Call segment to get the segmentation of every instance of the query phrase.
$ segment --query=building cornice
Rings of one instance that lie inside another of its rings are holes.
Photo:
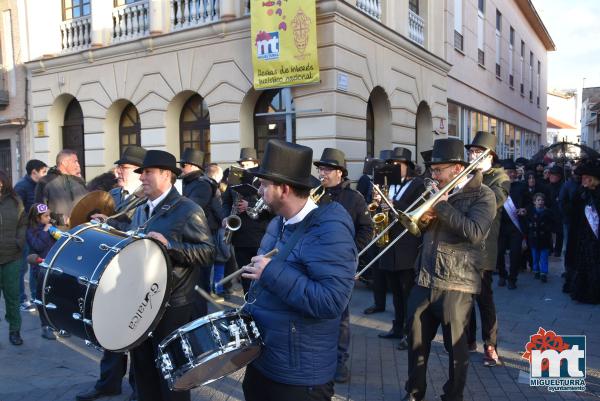
[[[531,0],[516,0],[517,5],[544,46],[547,51],[556,51],[556,47],[550,35],[543,22],[532,3]]]

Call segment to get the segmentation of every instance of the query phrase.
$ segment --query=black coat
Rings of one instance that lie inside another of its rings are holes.
[[[379,268],[390,271],[396,271],[414,269],[415,263],[422,240],[421,237],[416,237],[409,233],[405,233],[403,238],[397,241],[395,245],[382,256],[379,264]],[[403,186],[409,185],[402,195],[393,201],[394,208],[399,211],[406,211],[410,205],[424,193],[425,189],[424,180],[420,177],[415,177],[404,183]],[[405,229],[398,221],[390,230],[390,241],[396,238]],[[394,216],[390,213],[390,220]]]
[[[164,200],[155,208],[153,217],[149,219],[146,227],[139,232],[146,233],[153,231],[162,234],[169,242],[167,253],[172,263],[172,289],[169,301],[170,306],[182,306],[192,303],[194,299],[194,287],[198,282],[202,269],[210,269],[213,263],[215,254],[215,248],[209,228],[204,213],[200,207],[192,201],[180,195],[174,186]],[[136,229],[144,223],[144,214],[145,203],[137,208],[130,222],[120,222],[109,220],[109,224],[124,231]],[[171,206],[165,211],[160,210],[166,206]]]
[[[258,248],[265,233],[267,227],[269,223],[274,216],[270,211],[263,211],[259,216],[257,220],[252,219],[244,212],[238,214],[242,222],[240,229],[234,232],[232,239],[232,244],[236,247]],[[223,194],[222,201],[223,206],[222,211],[225,217],[230,215],[235,198],[240,196],[229,187]],[[253,207],[259,198],[255,195],[244,199],[248,202],[248,207]]]
[[[354,190],[350,187],[350,181],[345,179],[342,183],[334,187],[326,188],[326,192],[320,200],[319,205],[323,205],[335,201],[341,204],[349,214],[353,222],[355,230],[355,242],[358,249],[360,250],[369,243],[372,237],[372,224],[370,216],[367,210],[367,206],[364,197],[358,191]]]
[[[525,183],[521,181],[515,181],[510,184],[509,196],[512,200],[516,208],[516,209],[527,208],[530,206],[529,200],[529,196],[525,194],[527,189]],[[500,228],[503,233],[513,233],[512,228],[514,224],[510,218],[504,207],[502,207],[502,212]],[[525,229],[526,221],[522,216],[518,216],[519,227],[514,229],[518,229],[523,233]]]
[[[183,195],[193,201],[201,207],[205,214],[210,228],[213,233],[221,226],[221,222],[223,218],[221,200],[221,194],[218,188],[218,184],[213,180],[202,173],[202,171],[198,170],[182,176],[182,189]]]
[[[545,207],[541,213],[536,212],[535,208],[529,208],[527,212],[526,221],[527,221],[526,232],[528,243],[531,248],[540,249],[552,249],[552,235],[554,224],[554,217],[552,211]]]
[[[359,179],[357,182],[356,190],[362,194],[366,202],[369,203],[372,201],[372,181],[370,176],[366,174],[363,174]]]
[[[61,226],[66,226],[72,210],[79,200],[87,194],[87,190],[84,182],[80,177],[61,173],[55,166],[49,170],[47,175],[41,178],[36,185],[35,196],[35,202],[40,203],[45,203],[51,211],[51,217],[56,221],[56,225]]]
[[[483,173],[483,183],[489,187],[494,193],[496,201],[497,212],[490,228],[490,231],[484,242],[484,247],[483,270],[490,271],[496,270],[496,264],[498,249],[498,237],[500,232],[500,228],[502,216],[503,206],[509,194],[510,188],[510,180],[502,168],[492,168]]]
[[[20,198],[24,206],[25,213],[28,213],[31,207],[35,202],[35,192],[36,184],[33,180],[29,175],[25,175],[15,184],[14,189]]]

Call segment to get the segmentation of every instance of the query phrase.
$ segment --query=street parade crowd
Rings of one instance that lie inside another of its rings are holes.
[[[0,291],[4,296],[10,344],[21,346],[21,313],[39,313],[42,338],[76,335],[104,349],[95,386],[75,396],[80,401],[118,394],[128,369],[132,400],[190,400],[190,389],[232,372],[223,370],[217,377],[207,377],[209,370],[225,369],[223,365],[182,364],[183,355],[191,361],[214,338],[220,351],[226,335],[232,348],[257,350],[252,359],[238,365],[246,368],[243,386],[245,400],[331,400],[335,384],[349,380],[348,362],[351,337],[349,303],[356,280],[367,282],[373,293],[373,305],[363,311],[367,315],[386,311],[386,294],[391,291],[394,316],[391,330],[378,336],[397,341],[398,350],[406,350],[408,372],[405,401],[425,399],[427,363],[433,339],[440,326],[450,361],[442,400],[463,400],[470,352],[477,351],[477,335],[483,339],[484,365],[492,367],[500,363],[494,289],[519,291],[519,275],[533,274],[541,286],[558,277],[548,275],[549,258],[564,258],[563,288],[576,302],[600,304],[600,242],[599,238],[600,160],[583,157],[572,159],[498,159],[495,135],[479,131],[469,145],[456,138],[437,139],[432,150],[420,153],[425,165],[416,165],[412,151],[402,147],[381,151],[379,158],[365,157],[363,173],[355,185],[349,178],[344,151],[326,147],[317,162],[310,147],[270,139],[260,161],[254,148],[242,148],[238,162],[224,171],[217,163],[206,163],[202,150],[186,148],[178,159],[168,152],[129,145],[111,170],[85,183],[76,152],[65,148],[57,154],[54,167],[34,158],[26,163],[26,175],[13,186],[9,174],[0,170]],[[129,338],[115,320],[103,327],[100,301],[125,309],[128,305],[103,299],[103,280],[140,282],[144,265],[164,269],[164,277],[148,279],[152,285],[141,293],[161,306],[147,324],[147,307],[138,306],[128,328],[142,327],[139,337]],[[81,241],[126,260],[135,243],[145,243],[146,260],[138,258],[140,273],[112,277],[111,261],[100,278],[97,266],[81,267],[74,256],[58,274],[50,262],[62,257]],[[230,297],[239,278],[246,302],[234,312],[203,320],[211,304]],[[116,245],[105,239],[99,245],[94,235],[118,237]],[[79,304],[78,309],[63,315],[67,304]],[[213,321],[223,319],[224,332]],[[170,335],[179,329],[181,340]],[[476,312],[482,325],[478,334]],[[73,295],[79,288],[91,291]],[[92,300],[95,309],[87,316]],[[82,205],[93,205],[81,212]]]

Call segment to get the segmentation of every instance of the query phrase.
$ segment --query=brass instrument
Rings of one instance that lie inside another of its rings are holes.
[[[405,230],[392,241],[359,272],[355,275],[355,279],[357,279],[400,239],[408,232],[416,236],[420,236],[422,230],[428,225],[420,221],[423,215],[437,203],[441,197],[452,190],[470,173],[477,168],[479,163],[488,156],[491,150],[487,149],[472,162],[460,173],[441,189],[434,193],[432,188],[438,184],[435,180],[426,181],[426,191],[404,211],[396,212]],[[433,194],[419,206],[413,209],[417,202],[425,198],[428,193]]]
[[[325,187],[321,184],[315,188],[311,189],[310,192],[309,196],[313,201],[316,205],[319,201],[326,192],[326,191]],[[323,177],[318,179],[322,182],[323,181]]]
[[[374,235],[377,239],[376,243],[378,247],[384,247],[389,241],[389,230],[384,230],[389,224],[389,213],[385,212],[381,212],[376,214],[372,217],[372,221],[374,225]]]
[[[248,207],[246,211],[247,215],[252,219],[255,220],[259,217],[261,212],[269,209],[268,205],[267,205],[262,197],[260,197],[253,207]]]
[[[234,214],[232,214],[226,218],[225,225],[225,232],[223,237],[223,241],[227,244],[231,243],[233,233],[241,228],[242,222],[240,217]]]

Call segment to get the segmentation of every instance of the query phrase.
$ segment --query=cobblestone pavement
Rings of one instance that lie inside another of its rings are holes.
[[[561,260],[551,257],[551,273],[549,283],[543,284],[529,273],[520,275],[517,290],[494,287],[499,325],[499,353],[504,365],[492,368],[484,367],[482,361],[482,343],[478,342],[478,353],[472,353],[465,399],[474,401],[499,400],[600,400],[600,307],[576,303],[561,292]],[[100,353],[84,345],[82,340],[74,338],[47,341],[40,336],[39,320],[36,314],[23,313],[23,347],[13,347],[8,341],[6,321],[0,322],[0,401],[73,401],[77,393],[91,388],[98,377]],[[335,385],[335,400],[399,401],[404,394],[403,389],[407,374],[406,351],[396,351],[396,342],[378,338],[376,334],[391,329],[392,311],[391,296],[388,296],[388,310],[383,313],[366,316],[361,311],[372,303],[371,291],[359,284],[355,290],[351,303],[352,343],[350,362],[351,378],[348,383]],[[520,356],[528,339],[540,326],[564,335],[587,334],[587,391],[582,393],[570,392],[551,392],[543,388],[531,388],[528,383],[529,368],[527,362]],[[437,400],[442,392],[442,387],[447,377],[448,357],[443,348],[440,331],[436,337],[429,362],[427,400]],[[201,388],[193,390],[193,400],[243,400],[241,388],[242,371]],[[129,398],[130,389],[124,380],[122,395],[103,400],[124,401]],[[4,316],[4,302],[0,302],[0,316]]]

